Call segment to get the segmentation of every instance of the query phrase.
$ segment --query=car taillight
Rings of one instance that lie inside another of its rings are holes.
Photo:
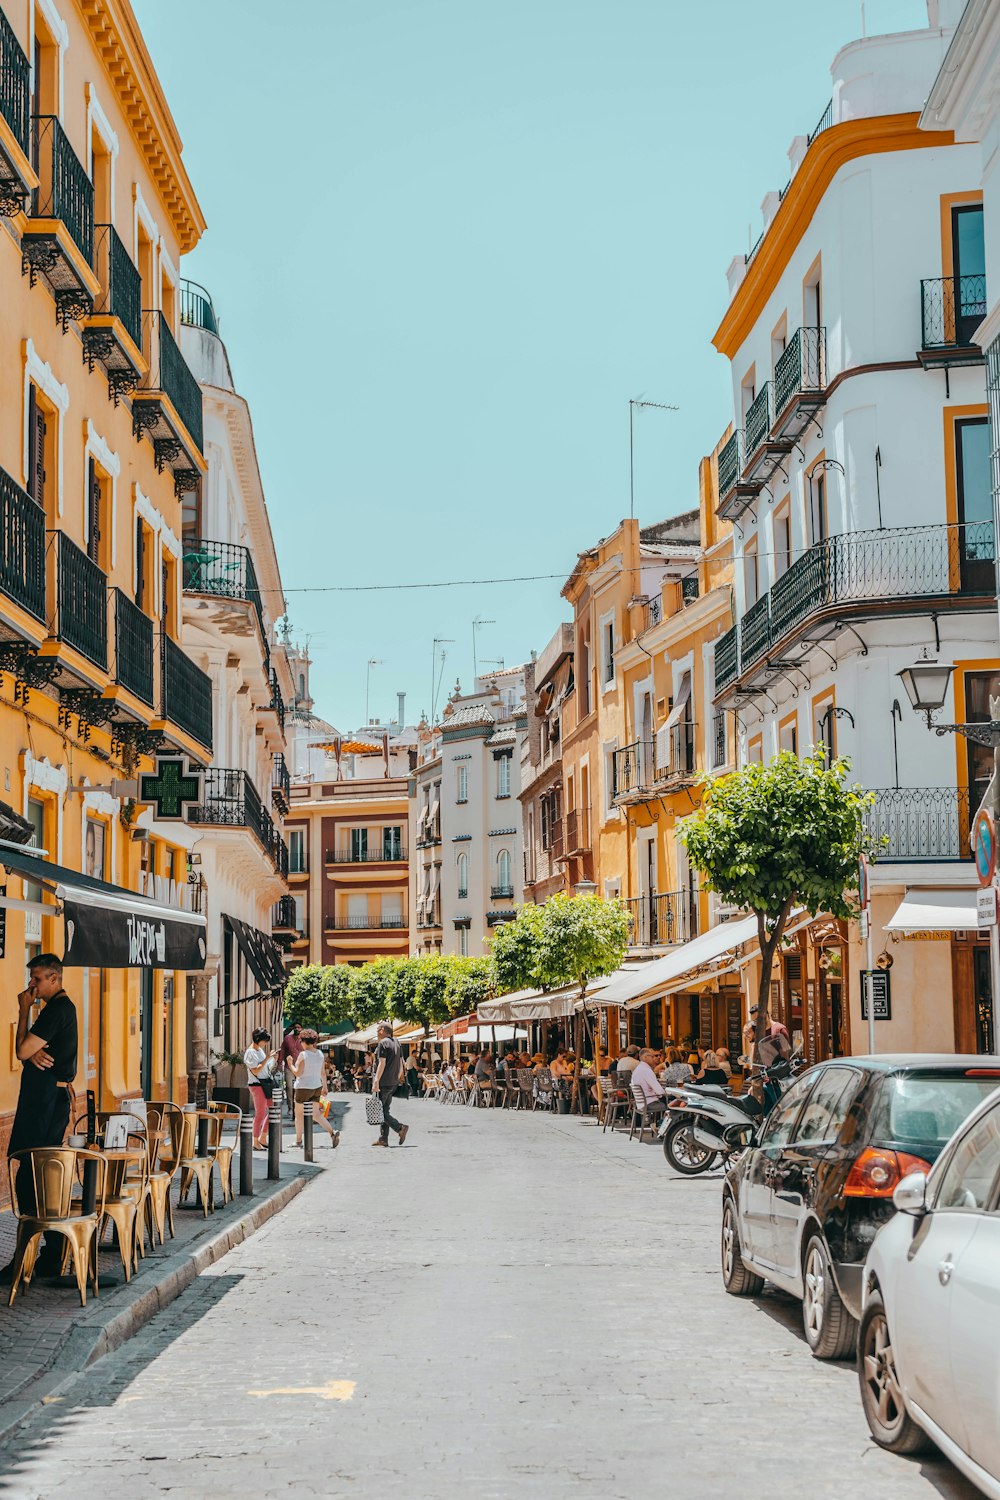
[[[877,1148],[866,1148],[854,1163],[843,1189],[844,1196],[883,1198],[891,1196],[902,1177],[915,1172],[929,1173],[932,1165],[921,1158],[906,1153]]]

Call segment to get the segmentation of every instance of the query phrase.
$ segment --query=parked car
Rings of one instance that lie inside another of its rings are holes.
[[[864,1298],[858,1346],[858,1369],[863,1406],[873,1436],[880,1445],[896,1453],[914,1453],[933,1441],[983,1493],[1000,1500],[1000,1364],[996,1336],[1000,1323],[1000,1093],[996,1093],[965,1122],[942,1153],[930,1176],[907,1175],[893,1193],[898,1214],[880,1231],[868,1255],[863,1278]]]
[[[765,1279],[802,1300],[805,1337],[815,1358],[844,1358],[854,1351],[861,1306],[864,1261],[876,1234],[894,1213],[892,1192],[907,1174],[929,1171],[952,1134],[989,1093],[1000,1086],[1000,1058],[944,1054],[834,1059],[810,1069],[784,1094],[762,1126],[755,1143],[726,1176],[722,1210],[722,1273],[727,1292],[741,1297],[759,1293]]]

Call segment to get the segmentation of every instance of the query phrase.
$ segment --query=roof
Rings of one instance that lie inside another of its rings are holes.
[[[441,726],[443,733],[458,727],[490,726],[496,723],[494,715],[485,705],[479,704],[456,710],[443,721]]]
[[[700,542],[700,511],[696,508],[640,529],[640,543],[653,545],[668,542]]]
[[[517,743],[517,730],[513,727],[507,728],[499,728],[490,735],[486,742],[488,746],[499,746]]]

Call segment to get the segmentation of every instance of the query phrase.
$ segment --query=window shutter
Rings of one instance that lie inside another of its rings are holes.
[[[36,388],[32,383],[29,387],[29,420],[28,487],[31,497],[39,507],[44,508],[45,502],[45,440],[47,428],[45,412],[38,402]]]
[[[88,463],[88,526],[87,555],[94,563],[99,562],[101,505],[101,488],[94,461],[91,457]]]
[[[137,517],[136,526],[135,557],[136,572],[135,595],[135,604],[140,609],[144,609],[145,540],[142,519]]]

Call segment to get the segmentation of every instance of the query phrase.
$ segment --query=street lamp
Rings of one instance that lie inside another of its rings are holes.
[[[578,896],[592,895],[596,894],[598,887],[594,881],[584,878],[575,883],[573,887],[574,894]]]
[[[931,716],[943,707],[954,668],[950,665],[939,663],[935,660],[925,659],[917,662],[898,673],[913,708],[916,712],[924,714],[928,729],[932,727]]]

